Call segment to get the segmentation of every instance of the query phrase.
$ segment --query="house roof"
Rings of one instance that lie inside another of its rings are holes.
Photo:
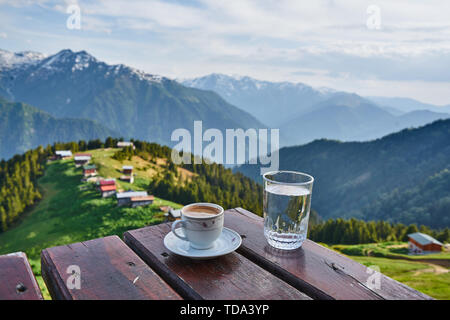
[[[125,170],[132,170],[133,168],[133,166],[123,166],[122,169]]]
[[[99,186],[111,185],[115,185],[115,179],[102,179],[104,180],[100,180],[99,184],[101,185]]]
[[[116,185],[104,185],[100,186],[100,191],[104,192],[107,191],[111,191],[116,190]]]
[[[131,200],[132,202],[147,201],[152,201],[154,200],[154,196],[152,195],[148,196],[144,196],[132,197]]]
[[[172,209],[172,207],[169,211],[169,213],[172,217],[176,218],[180,218],[181,216],[181,209]]]
[[[87,161],[91,160],[91,156],[79,156],[75,155],[74,158],[75,161]]]
[[[117,143],[117,147],[120,147],[133,146],[133,144],[134,143],[130,142],[121,141]]]
[[[159,209],[164,212],[168,212],[171,208],[170,206],[161,206]]]
[[[72,152],[69,150],[59,150],[54,152],[56,153],[54,154],[64,157],[72,156]]]
[[[417,232],[417,233],[408,234],[408,237],[412,239],[418,243],[422,245],[426,245],[428,244],[435,243],[433,244],[443,245],[442,243],[430,236],[429,235]]]
[[[148,196],[148,193],[145,191],[138,191],[140,192],[133,191],[129,191],[127,192],[117,193],[116,196],[118,199],[125,198],[139,197]]]

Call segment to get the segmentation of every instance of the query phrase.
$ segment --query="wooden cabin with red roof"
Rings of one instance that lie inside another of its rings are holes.
[[[109,197],[113,195],[117,192],[117,188],[115,179],[99,179],[97,183],[97,189],[100,191],[103,198]]]
[[[100,190],[102,198],[106,198],[112,196],[116,194],[117,188],[115,184],[111,184],[113,185],[100,185]]]
[[[417,232],[408,235],[409,239],[408,244],[409,250],[411,254],[423,254],[441,252],[443,247],[443,244],[429,235]]]

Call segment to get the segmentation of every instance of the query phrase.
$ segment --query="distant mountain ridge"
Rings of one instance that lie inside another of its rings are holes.
[[[203,89],[215,91],[227,100],[252,114],[272,127],[280,128],[281,135],[286,139],[280,144],[284,146],[307,143],[317,139],[325,138],[346,141],[364,141],[381,137],[385,135],[405,128],[421,126],[439,119],[445,119],[450,117],[450,108],[439,108],[426,105],[411,99],[413,106],[409,109],[396,109],[397,105],[382,105],[371,99],[365,98],[353,93],[341,92],[326,88],[318,89],[300,83],[260,81],[249,77],[229,76],[221,74],[213,74],[193,79],[180,81],[185,85]]]
[[[208,128],[217,128],[221,130],[228,128],[261,128],[266,127],[251,115],[228,103],[214,92],[185,87],[177,82],[164,77],[146,73],[124,65],[109,65],[96,59],[85,51],[75,52],[68,50],[62,50],[56,54],[35,60],[31,63],[8,63],[3,65],[0,75],[0,93],[10,100],[25,102],[47,112],[57,118],[76,118],[93,120],[125,137],[146,140],[168,145],[174,144],[170,140],[172,131],[178,128],[192,129],[194,120],[202,120],[204,131]],[[6,55],[3,50],[0,55]]]
[[[394,108],[403,113],[414,111],[422,110],[426,110],[434,112],[445,113],[450,113],[450,105],[442,106],[435,105],[415,100],[415,99],[399,97],[384,97],[370,96],[366,98],[381,106],[389,108]]]
[[[24,103],[12,103],[0,97],[0,159],[7,159],[16,154],[21,154],[31,148],[35,148],[40,145],[46,146],[55,142],[63,142],[96,139],[104,139],[110,136],[117,136],[119,134],[91,120],[64,118],[66,119],[57,119],[45,112]]]
[[[442,113],[438,113],[426,110],[419,110],[397,115],[394,115],[390,112],[355,94],[341,93],[337,93],[328,99],[315,105],[310,111],[293,118],[282,126],[283,133],[287,136],[296,138],[295,143],[302,144],[318,139],[326,138],[344,141],[367,141],[379,138],[391,133],[399,131],[405,128],[418,127],[440,119],[445,119],[450,118],[450,114]]]
[[[279,150],[280,170],[294,170],[309,173],[315,177],[312,206],[323,218],[336,217],[355,217],[367,220],[378,219],[407,223],[418,223],[438,228],[450,226],[450,199],[448,190],[450,174],[450,120],[440,120],[416,129],[406,129],[379,139],[367,142],[344,142],[325,140],[318,140],[302,146],[288,147]],[[235,169],[256,180],[261,181],[259,165],[245,165]]]
[[[221,74],[213,74],[193,79],[180,80],[181,83],[187,86],[216,92],[229,102],[246,111],[252,114],[262,122],[274,127],[278,126],[288,120],[291,114],[304,112],[315,104],[327,98],[334,91],[328,90],[317,90],[305,84],[300,83],[282,82],[273,82],[257,80],[246,76],[229,76]]]

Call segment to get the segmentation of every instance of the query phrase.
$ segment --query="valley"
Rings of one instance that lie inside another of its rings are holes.
[[[415,256],[408,255],[407,243],[401,242],[385,242],[381,243],[358,245],[335,245],[329,246],[329,248],[346,255],[352,259],[368,267],[374,268],[379,268],[379,272],[429,295],[437,299],[442,299],[446,300],[450,299],[450,251],[446,251],[441,253]]]
[[[0,254],[4,254],[23,250],[29,258],[34,273],[47,298],[49,297],[40,273],[40,252],[44,248],[78,242],[110,235],[122,236],[123,232],[153,224],[163,222],[165,218],[159,207],[164,206],[170,206],[174,208],[181,208],[179,204],[156,197],[152,205],[136,208],[118,207],[116,198],[101,198],[93,183],[82,183],[82,169],[74,166],[73,160],[61,160],[48,164],[44,176],[39,179],[39,188],[44,198],[30,209],[12,229],[0,234]],[[117,181],[119,188],[125,190],[132,188],[136,190],[146,190],[150,178],[162,170],[162,166],[149,164],[137,156],[132,159],[123,163],[132,164],[137,168],[137,176],[133,185],[121,181]],[[93,161],[99,165],[99,175],[114,178],[120,176],[119,168],[123,165],[110,157],[119,149],[99,150],[89,150],[93,157]],[[146,167],[141,166],[145,163]]]
[[[414,129],[407,129],[375,140],[364,142],[343,142],[323,139],[301,146],[281,148],[279,154],[281,170],[296,170],[310,174],[315,177],[313,192],[313,207],[322,218],[353,217],[366,220],[384,220],[390,222],[395,222],[423,224],[435,228],[443,228],[450,225],[448,192],[449,188],[450,128],[450,120],[440,120],[428,125]],[[247,164],[234,169],[257,181],[261,181],[259,166]]]

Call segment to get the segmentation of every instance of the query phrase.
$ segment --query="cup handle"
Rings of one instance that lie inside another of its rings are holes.
[[[179,235],[176,231],[176,226],[180,223],[184,224],[184,221],[180,220],[176,220],[178,221],[173,222],[171,228],[172,231],[174,235],[182,240],[187,241],[188,241],[187,237]]]

